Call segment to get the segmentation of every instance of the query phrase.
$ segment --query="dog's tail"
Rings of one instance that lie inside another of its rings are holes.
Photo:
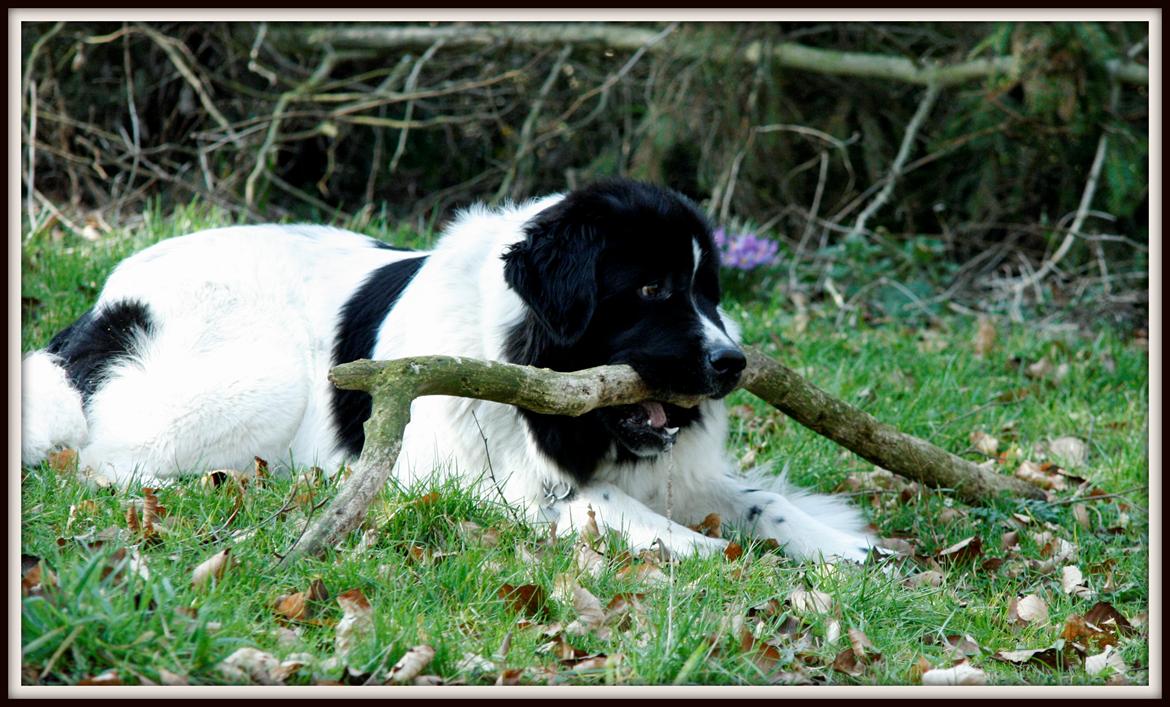
[[[30,353],[22,360],[21,383],[21,466],[33,466],[44,461],[52,449],[66,447],[78,449],[86,442],[88,431],[81,395],[71,384],[60,358],[43,350]]]

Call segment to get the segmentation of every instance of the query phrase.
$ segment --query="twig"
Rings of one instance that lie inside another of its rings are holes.
[[[572,45],[566,45],[557,56],[522,126],[518,141],[518,146],[511,163],[492,201],[498,202],[509,194],[523,158],[531,151],[531,137],[536,121],[542,110],[547,97],[556,81],[565,62],[571,53]]]
[[[1028,277],[1021,279],[1016,285],[1016,292],[1020,293],[1028,287],[1039,284],[1057,265],[1069,251],[1075,239],[1081,235],[1081,228],[1088,214],[1098,183],[1108,146],[1108,129],[1103,129],[1075,217],[1063,241],[1053,255],[1045,260],[1040,269]],[[1119,89],[1118,85],[1115,81],[1111,94],[1111,104],[1116,105]]]
[[[113,218],[115,222],[120,222],[121,211],[127,191],[132,188],[137,176],[140,163],[141,152],[140,129],[134,93],[134,83],[129,50],[129,34],[123,36],[123,60],[125,75],[125,89],[133,139],[133,144],[128,146],[132,148],[133,158],[129,175],[125,183],[125,187],[114,203]]]
[[[200,79],[194,73],[180,54],[176,47],[180,42],[162,34],[147,25],[140,24],[136,27],[154,41],[166,54],[172,63],[196,93],[205,109],[229,136],[237,147],[242,146],[239,138],[224,115],[218,110]]]
[[[413,116],[415,101],[411,100],[406,103],[403,120],[406,125],[401,128],[397,145],[389,165],[388,172],[393,175],[396,171],[399,162],[405,151],[405,147],[409,129],[409,124]],[[423,66],[427,63],[444,44],[444,40],[440,38],[431,45],[415,64],[404,85],[404,90],[408,93],[412,92],[415,88]]]
[[[30,110],[29,111],[28,163],[26,174],[26,206],[29,225],[28,234],[24,240],[25,244],[38,230],[35,205],[35,168],[36,146],[37,107],[36,80],[29,80],[28,85]]]
[[[848,240],[864,232],[866,223],[888,200],[907,160],[918,132],[930,111],[940,91],[940,85],[936,83],[929,85],[914,115],[908,125],[898,152],[890,168],[885,185],[875,198],[859,215],[853,227],[846,236]]]
[[[303,83],[281,95],[275,105],[264,141],[258,150],[254,166],[245,183],[245,202],[248,207],[254,206],[255,186],[261,175],[266,171],[268,155],[274,146],[287,105],[297,96],[310,90],[326,78],[333,69],[336,56],[332,50],[327,49],[315,72]]]
[[[792,256],[789,268],[789,289],[793,291],[797,290],[797,282],[796,269],[808,240],[812,233],[817,216],[827,176],[828,164],[828,156],[827,151],[822,151],[819,156],[820,160],[820,166],[817,185],[813,200],[800,239]]]

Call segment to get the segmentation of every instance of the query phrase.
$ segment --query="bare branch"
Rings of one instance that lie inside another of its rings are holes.
[[[950,64],[922,63],[908,58],[861,52],[845,52],[811,47],[792,42],[770,43],[755,41],[738,50],[733,48],[713,49],[697,44],[677,43],[669,48],[680,56],[703,57],[756,64],[766,56],[778,67],[828,74],[887,79],[922,85],[946,87],[998,75],[1010,75],[1019,70],[1021,60],[1013,56],[1000,56]],[[590,23],[525,23],[521,24],[489,24],[473,26],[366,26],[316,29],[307,34],[309,43],[378,49],[429,44],[441,38],[451,45],[471,45],[488,46],[508,41],[530,45],[549,44],[600,44],[616,49],[635,49],[646,44],[655,32],[651,29]],[[1120,81],[1135,84],[1149,84],[1148,67],[1129,61],[1115,59],[1106,62],[1106,69]]]

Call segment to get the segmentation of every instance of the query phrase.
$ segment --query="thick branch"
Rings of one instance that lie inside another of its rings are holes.
[[[314,45],[382,49],[394,47],[428,45],[442,38],[448,46],[485,46],[506,41],[522,44],[594,44],[622,50],[636,51],[653,39],[656,29],[594,23],[486,23],[473,26],[452,25],[431,27],[423,26],[373,25],[321,28],[294,35]],[[811,47],[791,42],[772,43],[752,42],[739,49],[712,50],[701,44],[676,41],[651,47],[651,51],[669,50],[679,56],[757,63],[767,52],[775,66],[812,72],[894,80],[923,85],[951,86],[995,75],[1010,74],[1019,68],[1019,59],[1010,55],[950,64],[919,63],[907,58],[860,52],[847,52]],[[1129,61],[1115,59],[1106,62],[1106,69],[1121,82],[1149,84],[1148,67]],[[282,41],[289,41],[293,35],[286,35]]]
[[[323,515],[312,523],[285,558],[286,562],[310,554],[316,554],[358,526],[375,497],[385,485],[398,457],[413,398],[425,395],[455,395],[515,405],[540,413],[579,416],[597,408],[634,403],[651,398],[686,406],[696,405],[699,399],[655,394],[629,366],[605,366],[569,373],[474,359],[440,356],[433,356],[383,361],[360,360],[334,368],[329,375],[337,388],[370,391],[374,406],[365,426],[365,446],[351,476]],[[748,365],[741,386],[806,426],[884,468],[933,487],[953,489],[960,498],[971,503],[984,503],[1002,492],[1034,498],[1043,496],[1038,489],[1017,479],[988,472],[925,441],[900,432],[815,387],[788,368],[749,348]]]

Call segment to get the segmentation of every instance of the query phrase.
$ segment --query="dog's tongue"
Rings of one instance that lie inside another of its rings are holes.
[[[654,401],[644,401],[641,404],[647,412],[649,417],[649,426],[656,428],[661,428],[665,426],[667,419],[665,412],[661,403]]]

